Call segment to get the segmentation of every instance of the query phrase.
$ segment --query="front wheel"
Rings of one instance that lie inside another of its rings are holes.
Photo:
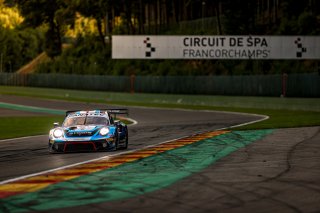
[[[53,147],[53,143],[52,145],[49,141],[48,146],[48,152],[51,154],[57,153],[57,152]]]

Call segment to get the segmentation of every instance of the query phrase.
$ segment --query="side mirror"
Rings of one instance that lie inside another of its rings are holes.
[[[60,126],[59,122],[54,122],[56,123],[53,123],[54,128],[59,127]]]

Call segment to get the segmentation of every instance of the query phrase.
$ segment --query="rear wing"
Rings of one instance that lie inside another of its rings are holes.
[[[106,111],[110,114],[115,114],[113,115],[122,114],[128,115],[129,114],[129,110],[124,108],[120,108],[116,109],[106,109]]]
[[[108,113],[112,116],[113,114],[113,119],[116,120],[117,115],[127,115],[128,117],[129,113],[129,110],[124,108],[119,108],[117,109],[106,109]]]
[[[70,111],[66,111],[66,113],[65,117],[66,117],[70,114],[81,111],[79,110],[72,110]]]

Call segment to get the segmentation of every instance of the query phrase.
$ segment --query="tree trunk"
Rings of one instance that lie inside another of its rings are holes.
[[[61,55],[62,51],[62,44],[61,40],[60,29],[59,25],[54,22],[54,17],[52,17],[49,22],[49,28],[47,32],[46,33],[46,37],[45,50],[48,56],[53,59],[55,57]]]
[[[171,6],[172,4],[172,11],[173,15],[171,16],[173,16],[172,20],[176,23],[177,23],[177,19],[176,15],[177,17],[176,12],[176,6],[174,1],[173,0],[170,2],[172,2]]]
[[[146,9],[147,11],[146,12],[147,16],[148,30],[149,35],[151,32],[151,8],[150,4],[146,4]]]
[[[102,19],[98,17],[96,17],[97,24],[97,28],[99,33],[99,37],[101,42],[104,48],[106,46],[103,32],[102,27],[102,23],[101,21]]]
[[[216,14],[217,24],[218,35],[222,35],[222,30],[220,16],[220,8],[221,4],[220,0],[216,0],[215,5],[215,10]]]
[[[144,26],[143,13],[144,13],[142,0],[139,0],[139,34],[144,34]]]

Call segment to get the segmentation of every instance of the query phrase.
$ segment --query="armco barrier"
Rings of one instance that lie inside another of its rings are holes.
[[[318,73],[302,74],[276,75],[253,75],[231,76],[133,76],[114,76],[92,75],[49,74],[22,74],[0,73],[0,85],[17,86],[43,87],[69,89],[110,91],[117,92],[161,93],[176,94],[195,94],[218,95],[260,96],[279,96],[284,95],[290,97],[320,97],[320,76]]]

